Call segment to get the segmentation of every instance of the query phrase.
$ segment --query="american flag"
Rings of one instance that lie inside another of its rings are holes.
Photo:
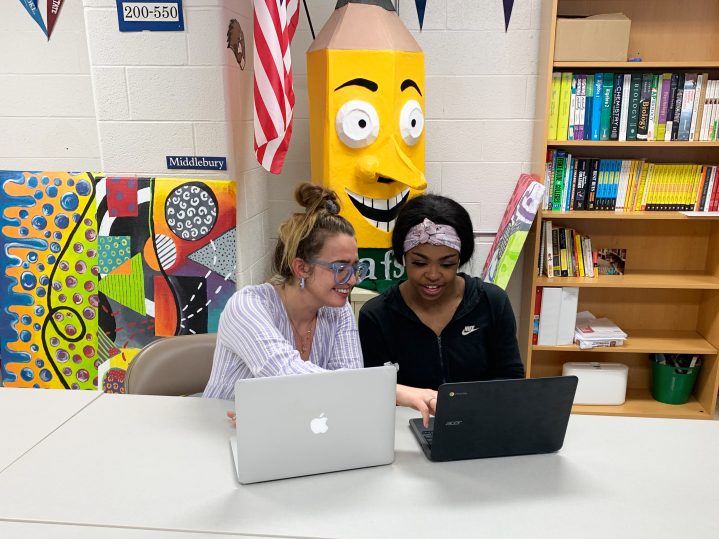
[[[295,99],[292,84],[292,73],[290,53],[290,44],[296,30],[299,18],[299,0],[254,0],[254,148],[258,162],[267,170],[275,174],[280,174],[291,136],[293,110]]]

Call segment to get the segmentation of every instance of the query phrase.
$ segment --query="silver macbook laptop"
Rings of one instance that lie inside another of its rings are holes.
[[[238,479],[243,484],[387,464],[394,460],[396,368],[392,366],[362,369],[330,371],[322,373],[238,380],[235,386],[236,436],[230,440]]]

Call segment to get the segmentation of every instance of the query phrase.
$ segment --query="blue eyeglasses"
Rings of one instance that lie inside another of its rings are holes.
[[[309,261],[311,263],[325,268],[334,272],[334,280],[336,284],[343,285],[349,282],[353,275],[355,275],[358,283],[365,279],[369,273],[369,266],[367,263],[361,262],[354,264],[339,262],[334,262],[330,263],[314,259]]]

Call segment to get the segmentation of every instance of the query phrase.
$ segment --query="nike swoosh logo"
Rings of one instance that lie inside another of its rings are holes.
[[[478,330],[480,328],[474,327],[465,327],[462,331],[462,336],[465,336],[470,334]]]

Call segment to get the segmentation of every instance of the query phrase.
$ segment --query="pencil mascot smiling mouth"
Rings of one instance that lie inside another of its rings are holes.
[[[406,200],[424,191],[427,185],[424,175],[424,56],[419,46],[398,17],[390,0],[339,0],[335,10],[307,52],[310,111],[310,136],[312,181],[337,191],[342,203],[342,213],[355,227],[361,257],[367,257],[371,267],[370,279],[380,280],[395,279],[401,276],[401,265],[391,264],[387,255],[397,214]]]

